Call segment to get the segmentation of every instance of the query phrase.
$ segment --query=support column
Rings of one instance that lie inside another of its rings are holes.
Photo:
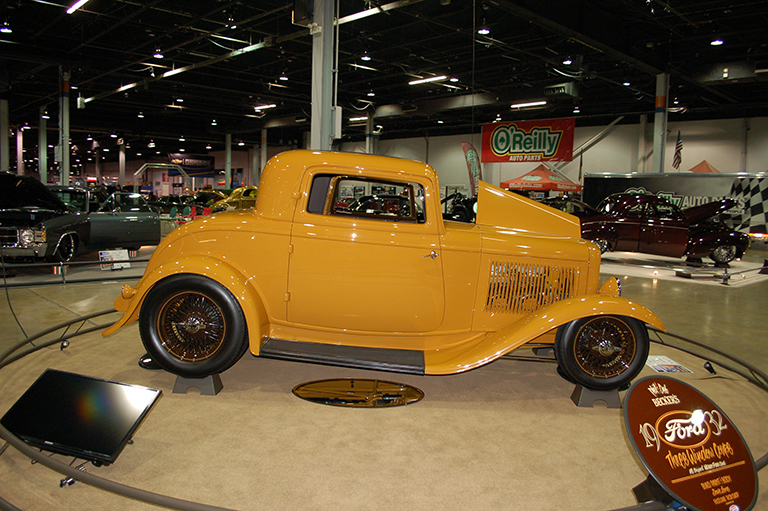
[[[0,99],[0,171],[10,171],[10,157],[9,134],[9,107],[7,99]]]
[[[231,180],[232,158],[232,138],[230,132],[225,135],[225,188],[231,188]]]
[[[260,177],[263,171],[267,161],[268,154],[267,150],[268,146],[267,139],[267,129],[262,129],[261,134],[261,155],[260,162],[258,170],[258,180],[260,184]]]
[[[374,146],[374,135],[373,131],[374,125],[374,120],[373,116],[369,114],[366,123],[366,145],[365,150],[367,154],[374,154],[373,144]]]
[[[48,177],[47,172],[48,168],[47,155],[47,124],[46,107],[40,107],[38,141],[38,169],[40,180],[43,184],[47,184]]]
[[[119,182],[120,186],[124,187],[125,183],[126,167],[126,159],[125,144],[121,143],[118,147],[118,162]]]
[[[65,186],[70,185],[70,123],[69,100],[70,84],[69,86],[70,72],[60,68],[60,74],[59,115],[59,146],[61,161],[60,176],[60,185]]]
[[[23,150],[23,129],[19,126],[16,133],[16,141],[17,163],[17,175],[24,175],[25,173],[24,157]]]
[[[310,27],[313,36],[312,65],[311,114],[310,150],[330,150],[333,136],[333,67],[334,45],[334,0],[314,0],[314,10],[313,23]]]
[[[654,123],[653,156],[653,172],[660,173],[664,172],[665,153],[667,134],[667,99],[669,83],[669,75],[665,73],[657,75],[656,88],[656,99]]]
[[[642,173],[646,172],[646,166],[648,154],[647,141],[646,135],[647,121],[648,118],[646,114],[640,116],[639,130],[638,151],[639,155],[638,162],[638,172]]]

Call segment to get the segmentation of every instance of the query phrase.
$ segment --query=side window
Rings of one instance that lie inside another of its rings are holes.
[[[308,213],[325,214],[392,221],[399,221],[423,223],[425,219],[424,192],[423,187],[417,183],[374,180],[348,176],[319,175],[314,177],[307,207]]]
[[[664,220],[680,220],[681,217],[677,210],[674,206],[667,204],[656,204],[654,207],[656,211],[656,218]]]
[[[644,204],[636,204],[626,209],[626,217],[631,218],[641,218],[643,214]]]

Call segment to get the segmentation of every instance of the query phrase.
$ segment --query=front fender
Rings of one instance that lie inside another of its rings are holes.
[[[618,315],[631,317],[665,332],[665,327],[657,316],[647,308],[635,302],[619,297],[597,294],[563,300],[541,309],[495,332],[491,332],[446,350],[436,350],[424,353],[426,374],[454,374],[480,367],[561,326],[574,320],[586,317],[605,315]]]
[[[205,256],[187,256],[169,260],[151,270],[139,282],[135,289],[130,286],[123,286],[121,295],[114,300],[114,309],[125,312],[120,319],[102,333],[105,337],[123,326],[136,320],[146,295],[157,282],[170,276],[187,273],[205,276],[220,283],[234,295],[243,310],[247,324],[251,351],[257,355],[262,339],[268,332],[268,317],[262,300],[258,292],[244,275],[232,266],[220,260]]]

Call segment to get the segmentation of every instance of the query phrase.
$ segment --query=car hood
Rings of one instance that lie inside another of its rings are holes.
[[[577,238],[581,237],[580,221],[577,217],[507,191],[484,182],[480,182],[478,194],[476,224],[490,226],[573,237]]]
[[[15,175],[7,172],[0,172],[0,210],[17,210],[33,208],[42,210],[68,212],[68,208],[61,200],[39,181],[33,177]]]
[[[736,205],[736,201],[732,199],[723,199],[721,200],[713,201],[702,205],[689,208],[682,210],[682,212],[686,217],[691,225],[694,225],[702,222],[712,217],[722,213]]]

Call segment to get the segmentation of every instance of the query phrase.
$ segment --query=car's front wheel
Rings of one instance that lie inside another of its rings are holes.
[[[558,329],[555,345],[555,354],[561,369],[570,381],[594,390],[607,390],[624,387],[642,370],[649,352],[649,339],[645,325],[633,318],[621,316],[595,316],[576,320],[564,325]]]
[[[59,240],[56,249],[51,258],[51,262],[61,263],[68,262],[75,258],[77,250],[77,242],[72,234],[64,234]]]
[[[169,277],[157,283],[148,293],[143,302],[139,318],[139,327],[142,340],[147,351],[155,362],[167,371],[184,377],[199,378],[222,372],[232,366],[245,352],[248,344],[246,322],[241,308],[235,297],[219,283],[207,277],[184,274]]]
[[[730,262],[734,260],[737,256],[737,247],[733,245],[720,245],[710,254],[710,258],[715,262],[721,264],[725,264]]]

